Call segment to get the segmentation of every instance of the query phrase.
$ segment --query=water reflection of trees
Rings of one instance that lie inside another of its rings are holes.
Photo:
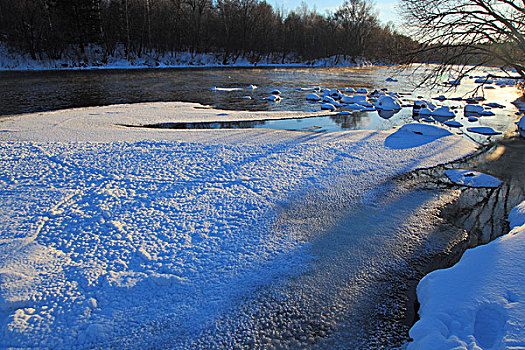
[[[421,169],[402,176],[398,179],[405,181],[414,181],[418,187],[442,189],[456,189],[461,191],[459,197],[442,209],[442,216],[454,225],[468,231],[468,238],[466,245],[470,247],[487,243],[507,232],[509,228],[506,220],[511,209],[525,200],[525,174],[522,170],[525,166],[525,142],[518,139],[500,140],[498,143],[462,160],[428,169]],[[452,168],[466,168],[488,173],[497,177],[503,181],[502,185],[497,188],[472,188],[455,185],[444,174],[444,170]]]
[[[344,130],[354,130],[362,128],[363,120],[366,116],[366,113],[360,112],[347,115],[338,115],[330,116],[330,119]]]

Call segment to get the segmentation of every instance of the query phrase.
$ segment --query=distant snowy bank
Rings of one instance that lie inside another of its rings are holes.
[[[419,313],[421,318],[410,331],[410,335],[415,341],[408,346],[408,350],[423,349],[445,350],[452,349],[525,349],[525,328],[523,324],[525,317],[525,277],[523,270],[525,263],[525,201],[512,210],[509,216],[511,232],[486,245],[468,250],[456,265],[448,269],[435,271],[426,276],[418,285],[417,292],[421,307]]]
[[[42,57],[38,59],[32,59],[30,55],[10,50],[5,44],[0,42],[0,70],[43,70],[108,69],[153,68],[201,68],[230,67],[366,67],[385,64],[374,62],[362,57],[355,58],[347,56],[339,55],[311,60],[302,60],[292,55],[283,56],[279,55],[271,55],[264,57],[231,56],[225,57],[225,53],[206,53],[176,52],[164,54],[146,53],[141,56],[134,56],[126,57],[123,49],[116,51],[115,55],[106,57],[100,47],[95,46],[87,47],[83,53],[77,50],[70,50],[58,58]]]

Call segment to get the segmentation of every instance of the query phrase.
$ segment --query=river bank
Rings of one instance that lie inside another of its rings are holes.
[[[465,234],[446,251],[431,258],[420,270],[424,276],[434,271],[449,268],[456,265],[468,249],[487,244],[509,232],[509,223],[507,219],[511,210],[525,200],[525,150],[525,140],[517,135],[483,146],[479,151],[460,160],[428,169],[417,170],[401,176],[396,180],[404,182],[412,182],[411,186],[428,189],[454,189],[461,192],[456,198],[441,209],[440,216],[454,227],[464,230]],[[474,188],[455,185],[445,174],[445,170],[458,168],[473,170],[495,176],[503,181],[502,185],[497,188]],[[415,292],[420,280],[413,280],[408,291],[407,323],[412,325],[419,320],[419,303]]]
[[[154,53],[145,53],[140,56],[128,56],[121,50],[117,50],[114,55],[107,57],[102,54],[103,50],[95,46],[86,48],[82,53],[71,50],[62,54],[60,58],[43,57],[39,59],[32,59],[30,55],[12,51],[4,44],[0,42],[0,71],[35,71],[62,70],[139,69],[170,68],[301,68],[328,67],[367,67],[385,65],[385,63],[377,62],[361,57],[352,57],[344,55],[339,55],[311,60],[304,60],[292,55],[270,55],[262,57],[255,61],[244,56],[225,58],[223,53],[194,53],[186,51],[158,54]]]

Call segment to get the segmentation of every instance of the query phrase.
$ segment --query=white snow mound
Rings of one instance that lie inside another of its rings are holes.
[[[418,285],[417,292],[421,307],[419,311],[420,319],[410,330],[410,335],[413,340],[408,346],[408,350],[425,349],[441,350],[458,349],[525,349],[525,343],[525,276],[522,269],[525,264],[525,216],[523,212],[525,201],[512,211],[510,219],[514,228],[511,232],[486,245],[468,250],[456,265],[448,269],[435,271],[426,276]]]

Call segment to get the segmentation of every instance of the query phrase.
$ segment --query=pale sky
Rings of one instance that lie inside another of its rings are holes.
[[[395,25],[399,24],[396,5],[397,7],[398,1],[396,0],[374,0],[375,8],[379,11],[380,17],[379,15],[380,20],[384,22],[392,21]],[[332,10],[340,6],[345,0],[321,0],[317,1],[307,0],[303,1],[311,8],[317,7],[318,12],[323,13],[327,10]],[[303,0],[266,0],[270,4],[276,8],[283,8],[287,10],[292,10],[300,6]]]

